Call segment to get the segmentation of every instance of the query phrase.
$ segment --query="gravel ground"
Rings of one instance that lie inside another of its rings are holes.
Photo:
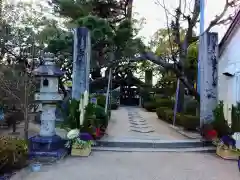
[[[240,180],[240,173],[237,167],[237,162],[233,161],[225,161],[211,154],[195,153],[152,153],[134,152],[130,153],[116,152],[94,152],[89,158],[74,158],[70,157],[52,166],[42,168],[43,172],[31,173],[26,172],[23,171],[15,175],[11,180],[80,180],[78,179],[87,180],[94,180],[98,179],[105,180],[224,180],[228,179],[233,180]]]

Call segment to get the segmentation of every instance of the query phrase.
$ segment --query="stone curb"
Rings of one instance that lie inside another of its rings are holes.
[[[194,136],[189,134],[190,133],[187,133],[180,128],[172,125],[169,125],[170,128],[174,130],[178,133],[184,136],[185,137],[189,138],[190,139],[201,139],[201,138],[200,134],[199,137]]]
[[[129,148],[111,147],[93,147],[92,150],[95,151],[103,151],[120,152],[177,152],[181,153],[192,152],[209,153],[214,153],[216,152],[216,148],[212,147],[194,148],[177,148],[173,149],[163,148],[160,149],[156,148]]]

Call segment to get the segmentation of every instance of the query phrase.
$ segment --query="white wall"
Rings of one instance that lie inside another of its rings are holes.
[[[231,118],[231,108],[232,104],[235,104],[239,95],[238,95],[240,92],[238,92],[239,90],[238,86],[240,86],[239,80],[240,79],[236,77],[239,76],[240,70],[240,28],[238,28],[237,33],[236,31],[234,35],[225,48],[219,59],[218,66],[218,100],[223,100],[225,105],[224,109],[225,117],[230,121],[231,121],[230,116]],[[223,74],[226,69],[231,69],[232,72],[233,70],[235,74],[233,77],[229,77]]]
[[[58,78],[56,77],[50,77],[44,78],[46,77],[41,77],[41,79],[40,92],[58,92]],[[48,79],[48,84],[49,82],[48,86],[44,87],[43,84],[44,79]]]

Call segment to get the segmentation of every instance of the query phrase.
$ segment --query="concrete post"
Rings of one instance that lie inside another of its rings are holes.
[[[74,31],[74,46],[73,61],[73,65],[72,86],[72,98],[79,100],[80,100],[81,94],[82,96],[86,89],[88,93],[89,91],[89,79],[90,65],[91,45],[90,34],[88,29],[84,27],[79,27],[81,28],[76,28]]]
[[[218,60],[218,34],[216,33],[210,33],[208,32],[201,35],[200,40],[200,49],[199,54],[200,64],[200,85],[201,83],[200,90],[200,123],[201,127],[204,124],[210,123],[213,119],[213,111],[218,103],[217,96],[218,91],[217,90],[218,76],[217,78],[218,72],[218,64],[217,66]]]

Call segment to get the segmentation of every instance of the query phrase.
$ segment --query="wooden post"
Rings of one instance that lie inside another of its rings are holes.
[[[199,53],[200,61],[200,81],[201,79],[200,85],[201,83],[200,90],[200,126],[209,123],[213,120],[213,111],[218,103],[217,96],[218,90],[217,92],[218,74],[218,64],[217,66],[218,60],[218,34],[216,33],[205,32],[200,38],[200,49]]]

